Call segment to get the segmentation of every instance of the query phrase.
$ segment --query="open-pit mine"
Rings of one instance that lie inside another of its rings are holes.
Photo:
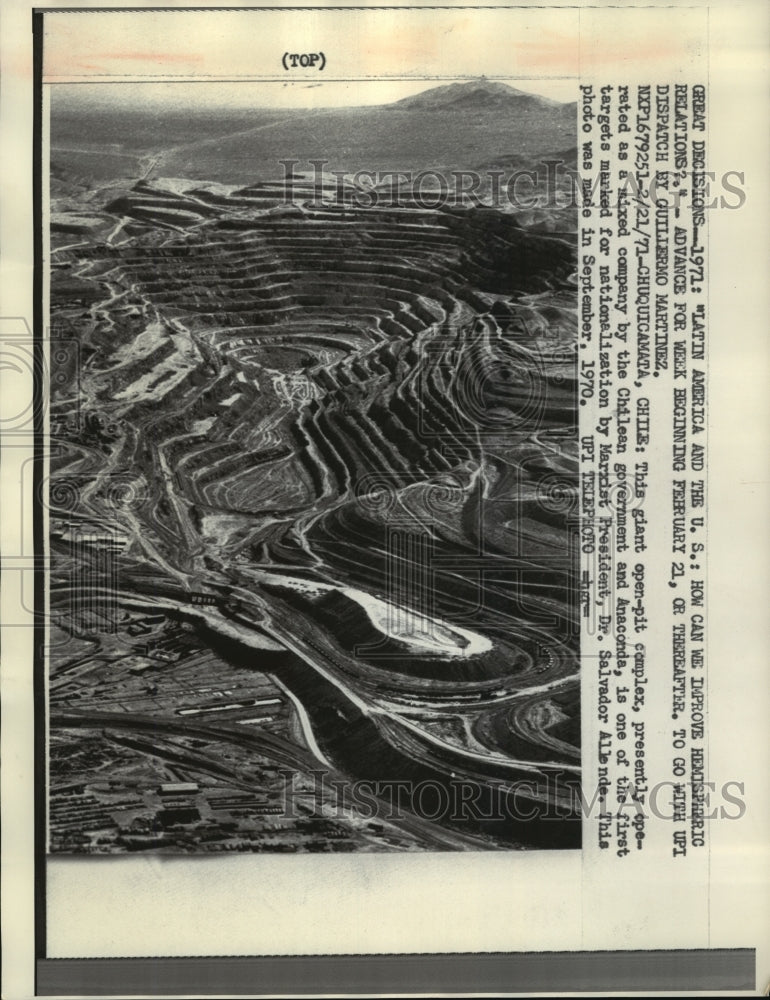
[[[49,843],[52,852],[397,851],[568,848],[580,846],[580,732],[578,643],[575,220],[569,210],[462,202],[431,206],[412,192],[367,201],[353,178],[307,170],[240,183],[168,176],[162,153],[145,158],[133,177],[92,178],[58,168],[53,147],[50,227],[50,474],[45,491],[51,564],[48,670]],[[432,114],[432,103],[397,114]]]

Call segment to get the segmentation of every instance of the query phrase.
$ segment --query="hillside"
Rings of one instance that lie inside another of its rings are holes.
[[[106,181],[112,178],[141,176],[151,166],[153,176],[177,176],[237,183],[274,179],[281,175],[280,159],[293,158],[305,164],[312,159],[328,161],[329,170],[375,170],[470,169],[509,150],[527,158],[575,145],[575,104],[560,104],[507,86],[482,80],[433,88],[409,98],[384,106],[277,111],[264,108],[213,115],[211,110],[189,109],[181,122],[179,108],[144,111],[136,108],[108,115],[96,108],[67,109],[66,114],[52,114],[52,162],[61,170]]]

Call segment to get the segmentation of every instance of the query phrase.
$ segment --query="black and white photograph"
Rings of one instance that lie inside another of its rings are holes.
[[[49,699],[49,842],[51,853],[197,852],[482,851],[579,847],[580,716],[575,529],[577,466],[575,207],[576,105],[523,85],[464,75],[454,82],[108,84],[52,85],[49,108],[51,465],[46,485],[51,549]]]
[[[194,7],[143,0],[43,5],[6,0],[0,25],[0,248],[0,623],[3,996],[307,995],[764,994],[768,976],[767,786],[766,579],[767,278],[767,8],[757,0],[673,0],[664,4],[348,2]]]

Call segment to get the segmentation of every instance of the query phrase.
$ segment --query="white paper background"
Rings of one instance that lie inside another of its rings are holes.
[[[768,199],[767,182],[768,7],[751,1],[735,7],[722,2],[710,9],[710,169],[745,169],[748,199],[743,211],[711,214],[710,381],[709,721],[711,772],[746,783],[747,814],[742,821],[712,824],[708,883],[661,885],[653,858],[629,880],[630,869],[615,865],[615,877],[598,879],[579,853],[268,858],[261,856],[163,860],[156,858],[52,860],[48,866],[49,955],[76,956],[287,954],[348,952],[596,949],[729,946],[758,948],[758,993],[770,978],[770,886],[767,848],[770,690],[766,657],[768,647],[767,432]],[[26,628],[4,628],[2,678],[4,996],[31,996],[32,946],[32,749],[31,638]],[[573,59],[576,19],[580,24],[579,71],[584,75],[670,80],[687,67],[688,46],[701,35],[703,7],[658,5],[648,10],[589,8],[544,12],[538,26],[549,33],[550,50],[541,57],[552,71]],[[1,316],[32,317],[31,145],[31,6],[14,0],[3,7],[3,167]],[[347,35],[338,27],[328,36],[354,73],[444,74],[435,68],[452,64],[452,42],[397,30],[400,14],[389,12],[390,31]],[[541,12],[524,11],[520,34],[501,37],[479,57],[479,70],[493,79],[515,56],[532,76],[531,40]],[[10,450],[3,453],[3,551],[6,559],[18,549],[19,466],[23,456]],[[22,624],[17,573],[3,574],[3,623]],[[483,18],[465,10],[461,48],[485,45],[476,28]],[[245,42],[239,59],[257,51],[272,59],[269,36],[255,35]],[[3,391],[24,392],[24,380],[2,372]],[[434,26],[441,11],[409,16]],[[216,38],[201,49],[216,58]]]

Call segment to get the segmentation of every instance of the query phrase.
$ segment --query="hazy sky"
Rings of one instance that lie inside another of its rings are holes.
[[[121,109],[132,107],[179,109],[209,109],[224,108],[236,110],[265,107],[300,108],[344,107],[386,104],[446,83],[456,82],[456,77],[445,80],[334,82],[317,83],[253,82],[223,83],[219,82],[52,84],[52,106],[58,110],[74,109],[86,105]],[[560,101],[577,100],[577,85],[574,80],[556,81],[531,81],[503,80],[518,89]]]

